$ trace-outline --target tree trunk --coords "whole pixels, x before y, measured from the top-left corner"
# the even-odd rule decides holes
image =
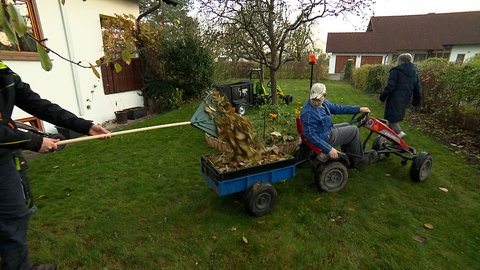
[[[269,67],[270,69],[270,75],[271,87],[270,91],[272,99],[272,104],[277,104],[278,100],[278,97],[276,89],[277,89],[276,75],[276,71],[273,65]]]

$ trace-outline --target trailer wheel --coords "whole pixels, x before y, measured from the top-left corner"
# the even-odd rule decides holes
[[[245,115],[247,110],[247,108],[245,104],[240,104],[236,106],[236,113],[240,114],[241,115]]]
[[[432,168],[433,160],[432,156],[429,153],[423,152],[414,157],[410,170],[410,176],[413,181],[417,182],[421,182],[425,180],[428,176]]]
[[[276,201],[277,193],[276,189],[270,183],[262,182],[260,183],[255,183],[247,192],[245,198],[245,205],[248,212],[253,215],[259,217],[268,214],[272,210],[274,206]]]
[[[346,166],[340,162],[334,161],[320,166],[316,169],[315,176],[315,181],[319,189],[328,192],[337,192],[344,188],[348,181],[348,172]]]

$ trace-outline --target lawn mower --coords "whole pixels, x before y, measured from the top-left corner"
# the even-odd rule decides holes
[[[262,98],[262,104],[266,104],[270,102],[271,102],[271,95],[266,89],[263,85],[263,77],[261,73],[261,69],[259,68],[252,68],[250,71],[249,77],[250,81],[253,81],[253,76],[251,75],[257,74],[259,81],[255,83],[255,94],[260,97]],[[291,95],[285,94],[281,88],[277,85],[276,89],[278,97],[282,100],[288,105],[292,103],[293,102],[293,98]],[[271,82],[270,80],[267,84],[267,88],[271,88]]]
[[[363,143],[364,150],[367,143],[374,133],[379,135],[373,140],[372,149],[365,152],[365,156],[369,157],[369,164],[382,160],[393,154],[402,158],[401,163],[404,167],[408,161],[412,161],[410,169],[410,178],[416,182],[422,182],[427,178],[432,168],[432,156],[426,152],[417,153],[415,149],[407,145],[403,139],[387,126],[387,120],[374,118],[367,113],[362,113],[360,116],[354,115],[350,123],[367,129],[370,131]],[[308,163],[314,171],[314,179],[319,189],[328,192],[337,192],[344,188],[348,180],[348,168],[352,167],[350,160],[352,156],[348,153],[341,153],[337,159],[330,159],[328,154],[324,153],[317,147],[307,140],[303,132],[301,117],[296,119],[297,130],[301,139],[301,143],[293,154],[295,158],[297,166],[301,166]]]

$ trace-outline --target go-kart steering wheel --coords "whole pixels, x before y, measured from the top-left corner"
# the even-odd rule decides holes
[[[353,115],[351,121],[350,119],[350,124],[353,125],[357,125],[359,127],[364,126],[368,118],[369,113],[368,112],[364,112],[359,115],[361,116],[355,117],[359,114],[357,113]]]

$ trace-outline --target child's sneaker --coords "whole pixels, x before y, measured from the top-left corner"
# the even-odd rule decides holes
[[[398,132],[398,136],[401,138],[402,138],[407,135],[407,134],[402,131],[399,133]]]

